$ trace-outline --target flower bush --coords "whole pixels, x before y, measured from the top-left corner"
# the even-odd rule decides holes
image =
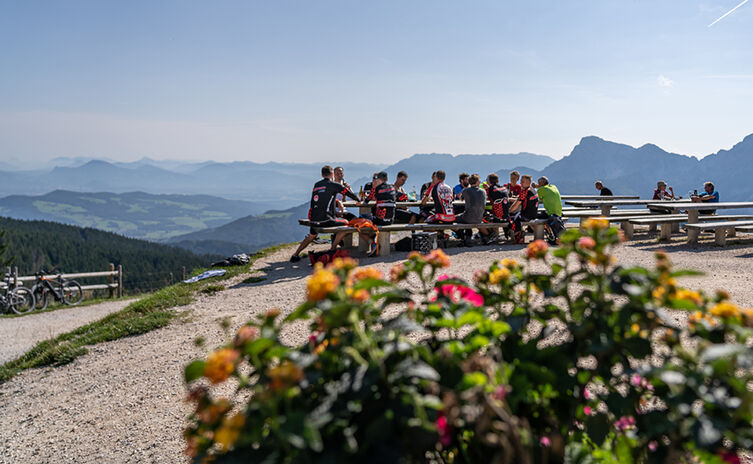
[[[195,407],[186,430],[187,452],[195,462],[360,462],[515,463],[582,462],[619,463],[736,462],[738,451],[753,447],[753,399],[751,395],[753,354],[746,344],[752,333],[753,309],[739,309],[722,291],[714,295],[679,287],[676,278],[694,273],[673,270],[666,255],[658,253],[655,269],[618,266],[609,251],[621,240],[617,230],[598,220],[590,220],[583,231],[569,230],[562,235],[560,246],[551,251],[543,241],[533,241],[519,261],[504,259],[476,273],[472,283],[444,273],[450,259],[439,249],[425,256],[413,253],[386,276],[374,268],[359,268],[352,259],[337,259],[327,267],[318,266],[307,282],[307,301],[283,319],[275,309],[242,327],[231,343],[185,368],[190,400]],[[281,326],[299,320],[309,321],[310,337],[298,346],[285,345],[280,338]],[[210,385],[227,381],[234,396],[222,399]]]

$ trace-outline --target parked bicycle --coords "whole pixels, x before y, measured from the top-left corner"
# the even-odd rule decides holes
[[[35,300],[33,292],[28,288],[20,286],[11,289],[10,279],[7,274],[0,284],[0,309],[3,312],[11,311],[17,314],[24,314],[32,311],[35,307]]]
[[[35,274],[37,279],[31,290],[36,302],[36,309],[40,311],[46,309],[50,297],[67,305],[75,305],[81,302],[83,295],[81,285],[74,280],[68,280],[59,275],[55,277],[51,277],[43,270]]]

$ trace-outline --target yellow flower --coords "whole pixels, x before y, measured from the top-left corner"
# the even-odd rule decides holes
[[[370,295],[366,289],[360,289],[355,291],[350,287],[346,289],[346,294],[354,300],[359,302],[363,302],[369,299]]]
[[[353,279],[356,281],[368,279],[376,279],[380,280],[384,278],[382,272],[372,267],[362,267],[355,270],[353,274]]]
[[[270,379],[270,388],[273,390],[280,390],[291,386],[299,382],[303,379],[303,371],[295,364],[289,361],[285,361],[279,365],[268,369],[267,374]]]
[[[699,292],[686,289],[678,289],[675,294],[675,298],[681,300],[685,300],[693,302],[697,306],[701,306],[703,303],[703,298]]]
[[[742,312],[745,317],[745,324],[748,328],[753,326],[753,308],[747,308],[742,310]]]
[[[514,259],[509,258],[505,258],[500,261],[500,265],[509,269],[512,269],[518,266],[518,262]]]
[[[344,258],[340,257],[336,257],[328,266],[330,268],[336,270],[344,270],[348,271],[358,266],[358,261],[354,259],[348,257]]]
[[[631,331],[636,333],[640,331],[640,326],[636,323],[635,323],[631,325]]]
[[[503,267],[492,271],[489,275],[489,282],[492,284],[497,284],[504,281],[507,281],[511,275],[510,271],[507,267]]]
[[[710,313],[714,316],[724,318],[739,317],[741,313],[741,309],[732,303],[728,302],[720,302],[711,308]]]
[[[666,293],[666,289],[663,287],[657,287],[657,288],[653,290],[652,295],[654,299],[658,300],[662,300],[664,297]]]
[[[214,439],[215,443],[219,444],[222,451],[228,451],[237,440],[239,438],[241,430],[245,422],[245,418],[240,412],[231,417],[223,419],[223,423],[215,432]]]
[[[606,218],[600,217],[593,217],[595,218],[590,218],[585,221],[583,225],[583,229],[597,230],[601,230],[609,228],[609,222]]]
[[[226,348],[224,348],[209,354],[204,370],[204,376],[214,384],[222,382],[228,378],[234,371],[236,362],[240,356],[240,354],[237,350]]]
[[[317,267],[312,276],[308,279],[307,283],[308,301],[319,301],[325,298],[330,293],[334,291],[340,282],[338,277],[332,272],[321,267]]]

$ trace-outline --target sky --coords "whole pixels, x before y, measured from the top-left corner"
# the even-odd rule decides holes
[[[694,0],[389,1],[319,0],[285,1],[75,1],[0,0],[0,164],[40,163],[55,157],[90,157],[129,161],[142,158],[229,161],[335,161],[393,162],[415,153],[537,153],[559,158],[568,154],[583,136],[593,135],[634,146],[653,143],[671,152],[702,156],[730,147],[753,131],[753,0],[712,26],[708,26],[741,0]]]

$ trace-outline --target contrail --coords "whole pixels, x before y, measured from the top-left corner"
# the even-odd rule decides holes
[[[743,0],[742,2],[732,9],[717,19],[708,26],[709,28],[711,27],[724,18],[729,15],[742,6],[748,2],[750,0]]]

